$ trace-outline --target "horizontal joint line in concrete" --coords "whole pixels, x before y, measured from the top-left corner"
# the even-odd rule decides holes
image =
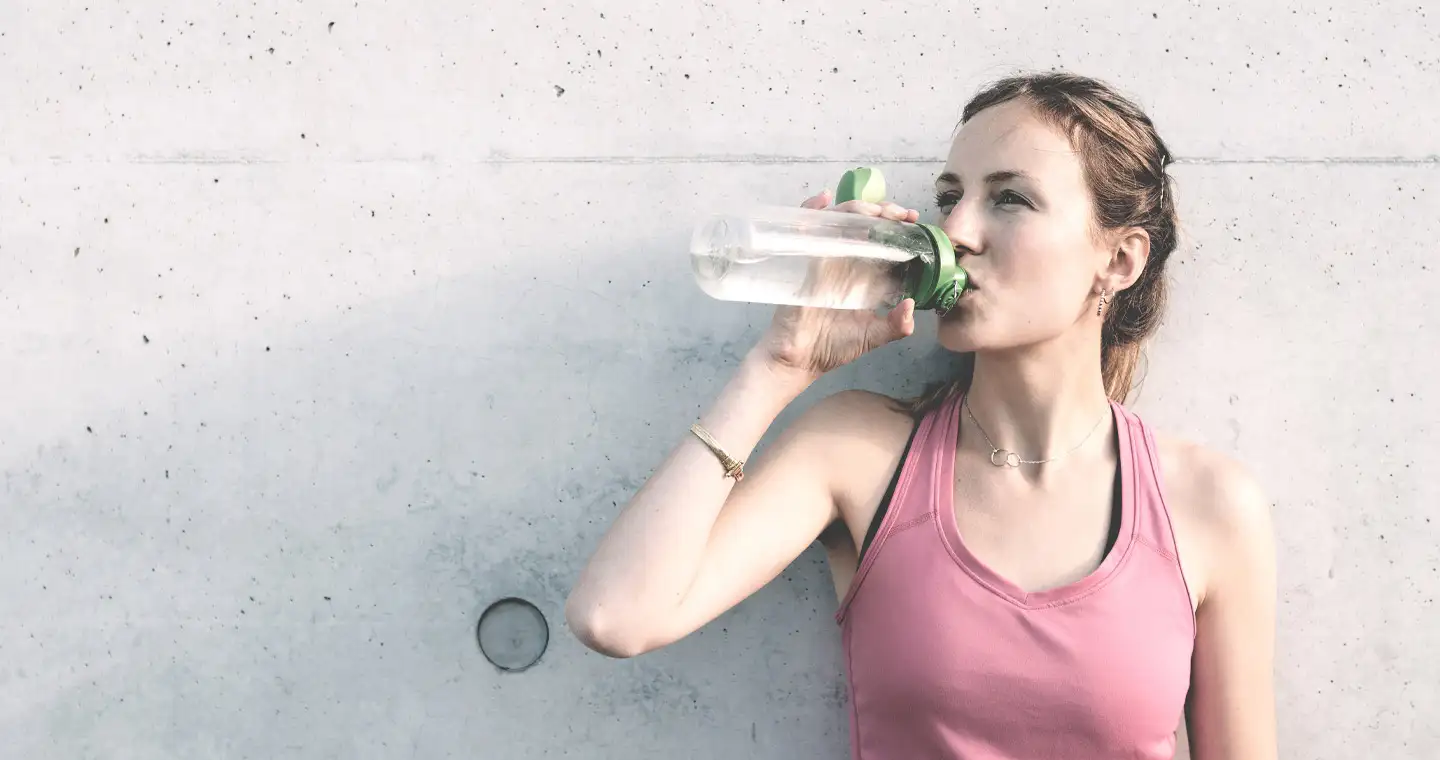
[[[772,155],[719,155],[713,156],[592,156],[558,157],[512,157],[481,159],[478,163],[499,164],[741,164],[942,164],[944,159],[933,157],[892,156],[862,156],[846,159],[822,157]],[[1174,163],[1184,165],[1277,164],[1358,165],[1440,165],[1440,155],[1409,157],[1390,156],[1358,157],[1339,156],[1331,157],[1177,157]]]
[[[236,165],[371,164],[542,165],[667,165],[702,164],[763,165],[810,164],[914,164],[939,165],[943,159],[933,157],[872,155],[841,158],[810,156],[752,154],[677,156],[636,156],[614,155],[579,156],[500,156],[448,159],[431,156],[282,158],[214,154],[178,154],[174,155],[139,155],[121,158],[102,158],[55,156],[40,160],[54,164]],[[1177,157],[1174,163],[1178,165],[1323,165],[1440,166],[1440,155],[1423,156],[1339,156]],[[6,162],[12,165],[30,163],[26,160],[10,157]]]

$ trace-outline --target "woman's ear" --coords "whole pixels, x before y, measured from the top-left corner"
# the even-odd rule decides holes
[[[1101,278],[1102,284],[1113,292],[1128,289],[1139,279],[1147,263],[1150,250],[1150,237],[1143,228],[1131,228],[1123,233],[1115,242]]]

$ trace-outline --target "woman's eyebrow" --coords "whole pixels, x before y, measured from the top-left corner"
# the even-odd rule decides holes
[[[999,170],[986,175],[985,180],[986,184],[992,184],[1004,182],[1016,179],[1022,179],[1033,180],[1033,177],[1022,171],[1016,170]],[[948,184],[959,185],[963,184],[958,175],[952,172],[944,172],[937,179],[935,184]]]

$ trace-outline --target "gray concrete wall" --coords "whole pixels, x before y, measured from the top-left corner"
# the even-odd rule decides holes
[[[0,0],[0,466],[0,739],[9,758],[845,757],[848,744],[833,595],[818,551],[707,629],[659,654],[619,663],[586,651],[563,627],[562,598],[600,530],[712,396],[767,318],[767,310],[706,301],[690,281],[683,248],[691,222],[724,202],[795,203],[857,162],[881,165],[904,202],[920,205],[964,100],[983,82],[1018,68],[1060,66],[1112,80],[1147,105],[1174,148],[1188,242],[1175,263],[1175,300],[1136,408],[1152,420],[1237,455],[1261,475],[1274,498],[1280,551],[1279,716],[1284,758],[1435,758],[1440,751],[1440,664],[1435,372],[1440,223],[1440,11],[1421,2],[1141,4],[846,2],[250,2]],[[553,625],[550,650],[526,673],[501,674],[480,655],[473,630],[480,611],[506,594],[533,599]],[[799,405],[842,386],[908,393],[946,369],[928,328],[828,379]]]

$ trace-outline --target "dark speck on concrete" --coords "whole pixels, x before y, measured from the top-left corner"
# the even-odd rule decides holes
[[[147,336],[142,334],[142,339],[145,344],[149,344],[150,340]]]
[[[565,92],[564,88],[558,85],[553,85],[556,92],[557,97],[563,96]]]
[[[329,22],[327,26],[327,31],[333,31],[334,25],[335,27],[335,22]]]
[[[74,257],[78,257],[81,248],[77,247],[74,250]]]
[[[93,430],[90,426],[86,426],[86,431],[93,434]]]

